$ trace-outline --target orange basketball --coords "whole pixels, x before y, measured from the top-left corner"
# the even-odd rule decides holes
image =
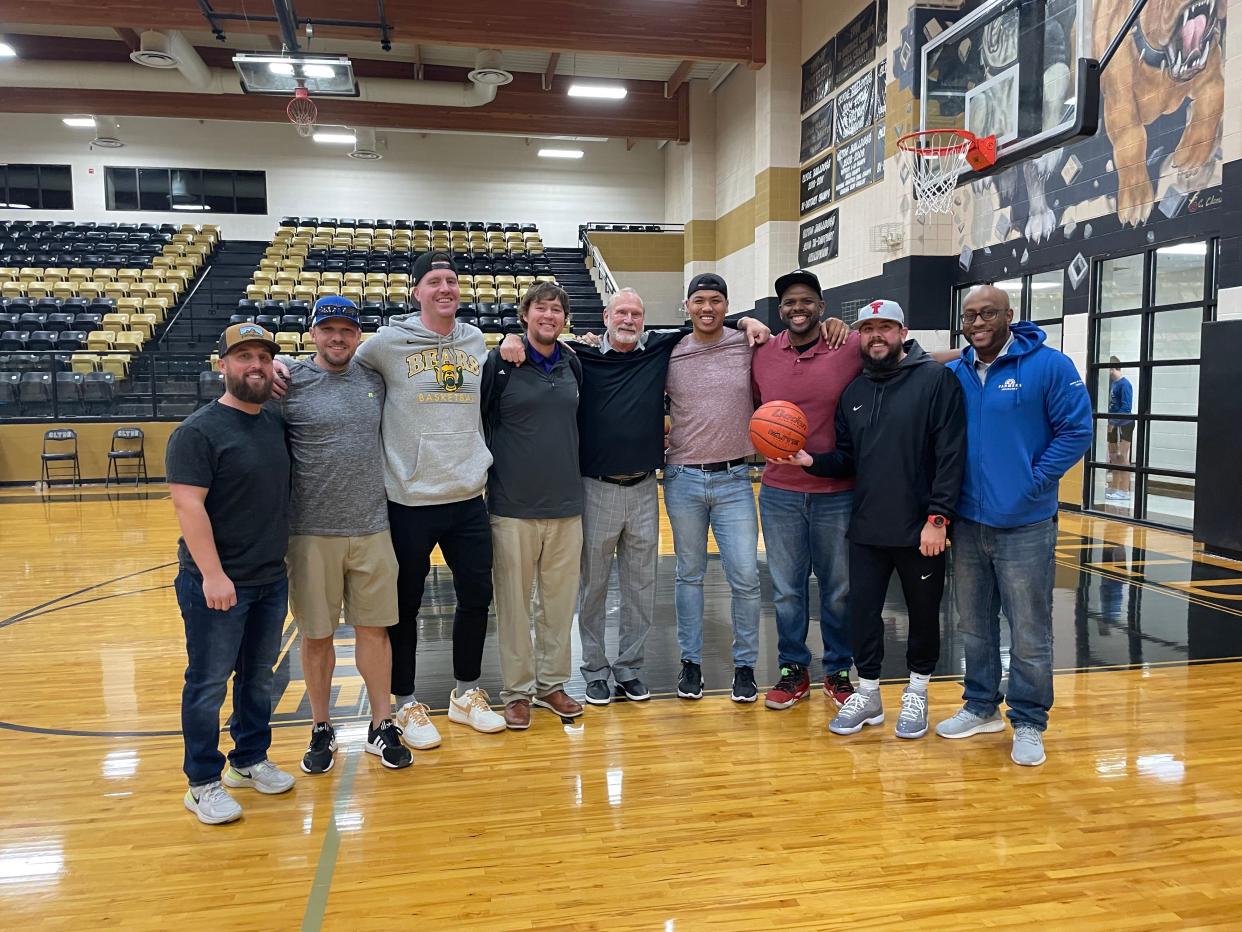
[[[779,400],[763,404],[754,413],[750,421],[749,428],[751,442],[761,455],[771,458],[784,458],[804,448],[808,431],[808,420],[801,408],[791,402]]]

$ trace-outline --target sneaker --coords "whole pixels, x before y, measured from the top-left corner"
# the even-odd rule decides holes
[[[450,692],[448,715],[450,721],[466,725],[482,733],[494,733],[505,731],[507,726],[503,717],[491,709],[489,703],[490,698],[487,692],[481,688],[477,687],[467,691],[463,697],[457,697],[455,689]]]
[[[250,787],[263,794],[276,795],[289,791],[294,785],[295,781],[293,776],[281,770],[267,758],[247,768],[240,768],[230,765],[223,777],[223,783],[231,788]]]
[[[602,706],[610,704],[612,697],[612,693],[607,680],[593,680],[586,685],[585,698],[588,703]]]
[[[441,736],[429,715],[430,709],[423,703],[406,703],[394,715],[394,723],[400,731],[402,743],[413,750],[427,750],[440,746]]]
[[[184,806],[196,815],[200,822],[211,825],[225,823],[237,820],[242,816],[242,808],[221,785],[220,781],[214,781],[198,788],[197,797],[193,788],[187,789],[184,798]]]
[[[412,755],[410,750],[403,746],[401,729],[390,719],[384,719],[377,727],[368,729],[368,736],[365,748],[366,752],[378,756],[384,766],[390,769],[401,769],[412,765]]]
[[[809,672],[804,668],[797,665],[781,666],[781,676],[777,683],[765,693],[765,707],[778,710],[789,708],[808,695],[810,687]]]
[[[1105,499],[1109,501],[1113,501],[1118,500],[1121,496],[1120,492],[1116,490],[1108,490],[1105,494]]]
[[[1014,730],[1011,757],[1014,763],[1024,766],[1038,766],[1043,764],[1046,760],[1041,733],[1039,729],[1029,723],[1019,723],[1014,726]]]
[[[895,733],[898,738],[916,739],[925,735],[928,729],[927,694],[908,685],[903,691],[901,698],[902,707],[895,726]]]
[[[334,767],[334,753],[337,748],[334,728],[328,723],[322,722],[317,724],[313,727],[309,746],[300,763],[301,770],[307,774],[326,773]]]
[[[885,717],[880,692],[858,690],[851,695],[828,725],[828,730],[836,734],[845,735],[858,733],[865,725],[877,725],[883,723]]]
[[[695,700],[703,698],[703,680],[700,664],[686,660],[682,660],[682,668],[677,685],[677,695],[682,698]]]
[[[978,734],[1004,731],[1005,725],[999,713],[994,711],[990,717],[975,715],[964,706],[951,717],[939,723],[935,729],[937,736],[949,739],[963,739]]]
[[[755,670],[751,667],[736,667],[733,671],[733,693],[729,698],[736,702],[753,702],[759,698],[759,687],[755,685]]]
[[[651,695],[647,687],[640,678],[636,677],[626,681],[618,681],[617,686],[618,694],[630,701],[644,701],[650,699]]]
[[[539,697],[535,697],[532,701],[532,705],[550,710],[565,718],[574,718],[583,714],[583,706],[571,697],[562,689],[558,689]]]
[[[848,670],[843,670],[825,676],[823,685],[825,693],[839,708],[844,705],[850,696],[854,694],[855,688],[850,679]]]

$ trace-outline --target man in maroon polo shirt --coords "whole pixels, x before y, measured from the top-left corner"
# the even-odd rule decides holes
[[[772,709],[787,709],[809,694],[811,655],[806,643],[809,624],[809,581],[812,571],[818,580],[824,690],[840,706],[854,690],[849,675],[852,659],[846,604],[848,588],[848,546],[845,537],[852,506],[853,480],[817,478],[797,466],[769,464],[765,468],[759,495],[759,506],[777,620],[780,679],[765,695],[765,705]],[[842,391],[863,371],[856,332],[839,349],[830,349],[821,338],[820,320],[825,307],[819,281],[813,273],[797,269],[775,280],[780,315],[788,328],[755,351],[752,363],[752,383],[756,405],[783,399],[797,404],[807,416],[809,431],[806,449],[829,450],[835,447],[834,415]]]

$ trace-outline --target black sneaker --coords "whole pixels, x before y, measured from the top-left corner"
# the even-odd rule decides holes
[[[683,659],[677,686],[677,693],[679,697],[693,700],[701,699],[703,695],[703,682],[700,664]]]
[[[735,668],[731,697],[733,701],[741,703],[750,703],[756,701],[758,693],[753,669],[749,665]]]
[[[309,746],[300,763],[301,770],[308,774],[326,773],[334,767],[334,753],[337,748],[334,728],[328,723],[322,722],[314,725]]]
[[[593,680],[587,684],[585,695],[586,701],[591,704],[600,706],[607,705],[611,702],[612,694],[607,680]]]
[[[369,728],[365,751],[379,757],[384,766],[391,769],[400,769],[410,766],[412,762],[412,753],[401,742],[401,729],[389,719],[385,719],[375,728]]]
[[[617,694],[631,701],[644,701],[650,699],[650,692],[640,678],[636,677],[630,680],[617,683]]]

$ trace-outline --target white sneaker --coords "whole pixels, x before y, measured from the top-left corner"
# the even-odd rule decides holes
[[[221,785],[219,781],[214,781],[199,788],[197,799],[193,789],[187,789],[184,798],[184,806],[196,815],[201,822],[211,825],[225,823],[237,820],[242,816],[242,808]]]
[[[429,716],[429,709],[424,703],[405,703],[395,714],[394,722],[402,731],[401,741],[413,750],[428,750],[441,745],[441,736]]]
[[[467,691],[463,697],[458,698],[454,689],[450,693],[448,716],[451,722],[468,725],[477,731],[484,733],[495,733],[507,730],[503,716],[492,710],[489,705],[489,694],[481,688],[476,688]]]
[[[250,787],[261,793],[272,795],[280,794],[289,791],[294,786],[295,780],[293,776],[281,770],[267,758],[254,765],[240,770],[230,764],[223,777],[223,783],[231,788]]]

